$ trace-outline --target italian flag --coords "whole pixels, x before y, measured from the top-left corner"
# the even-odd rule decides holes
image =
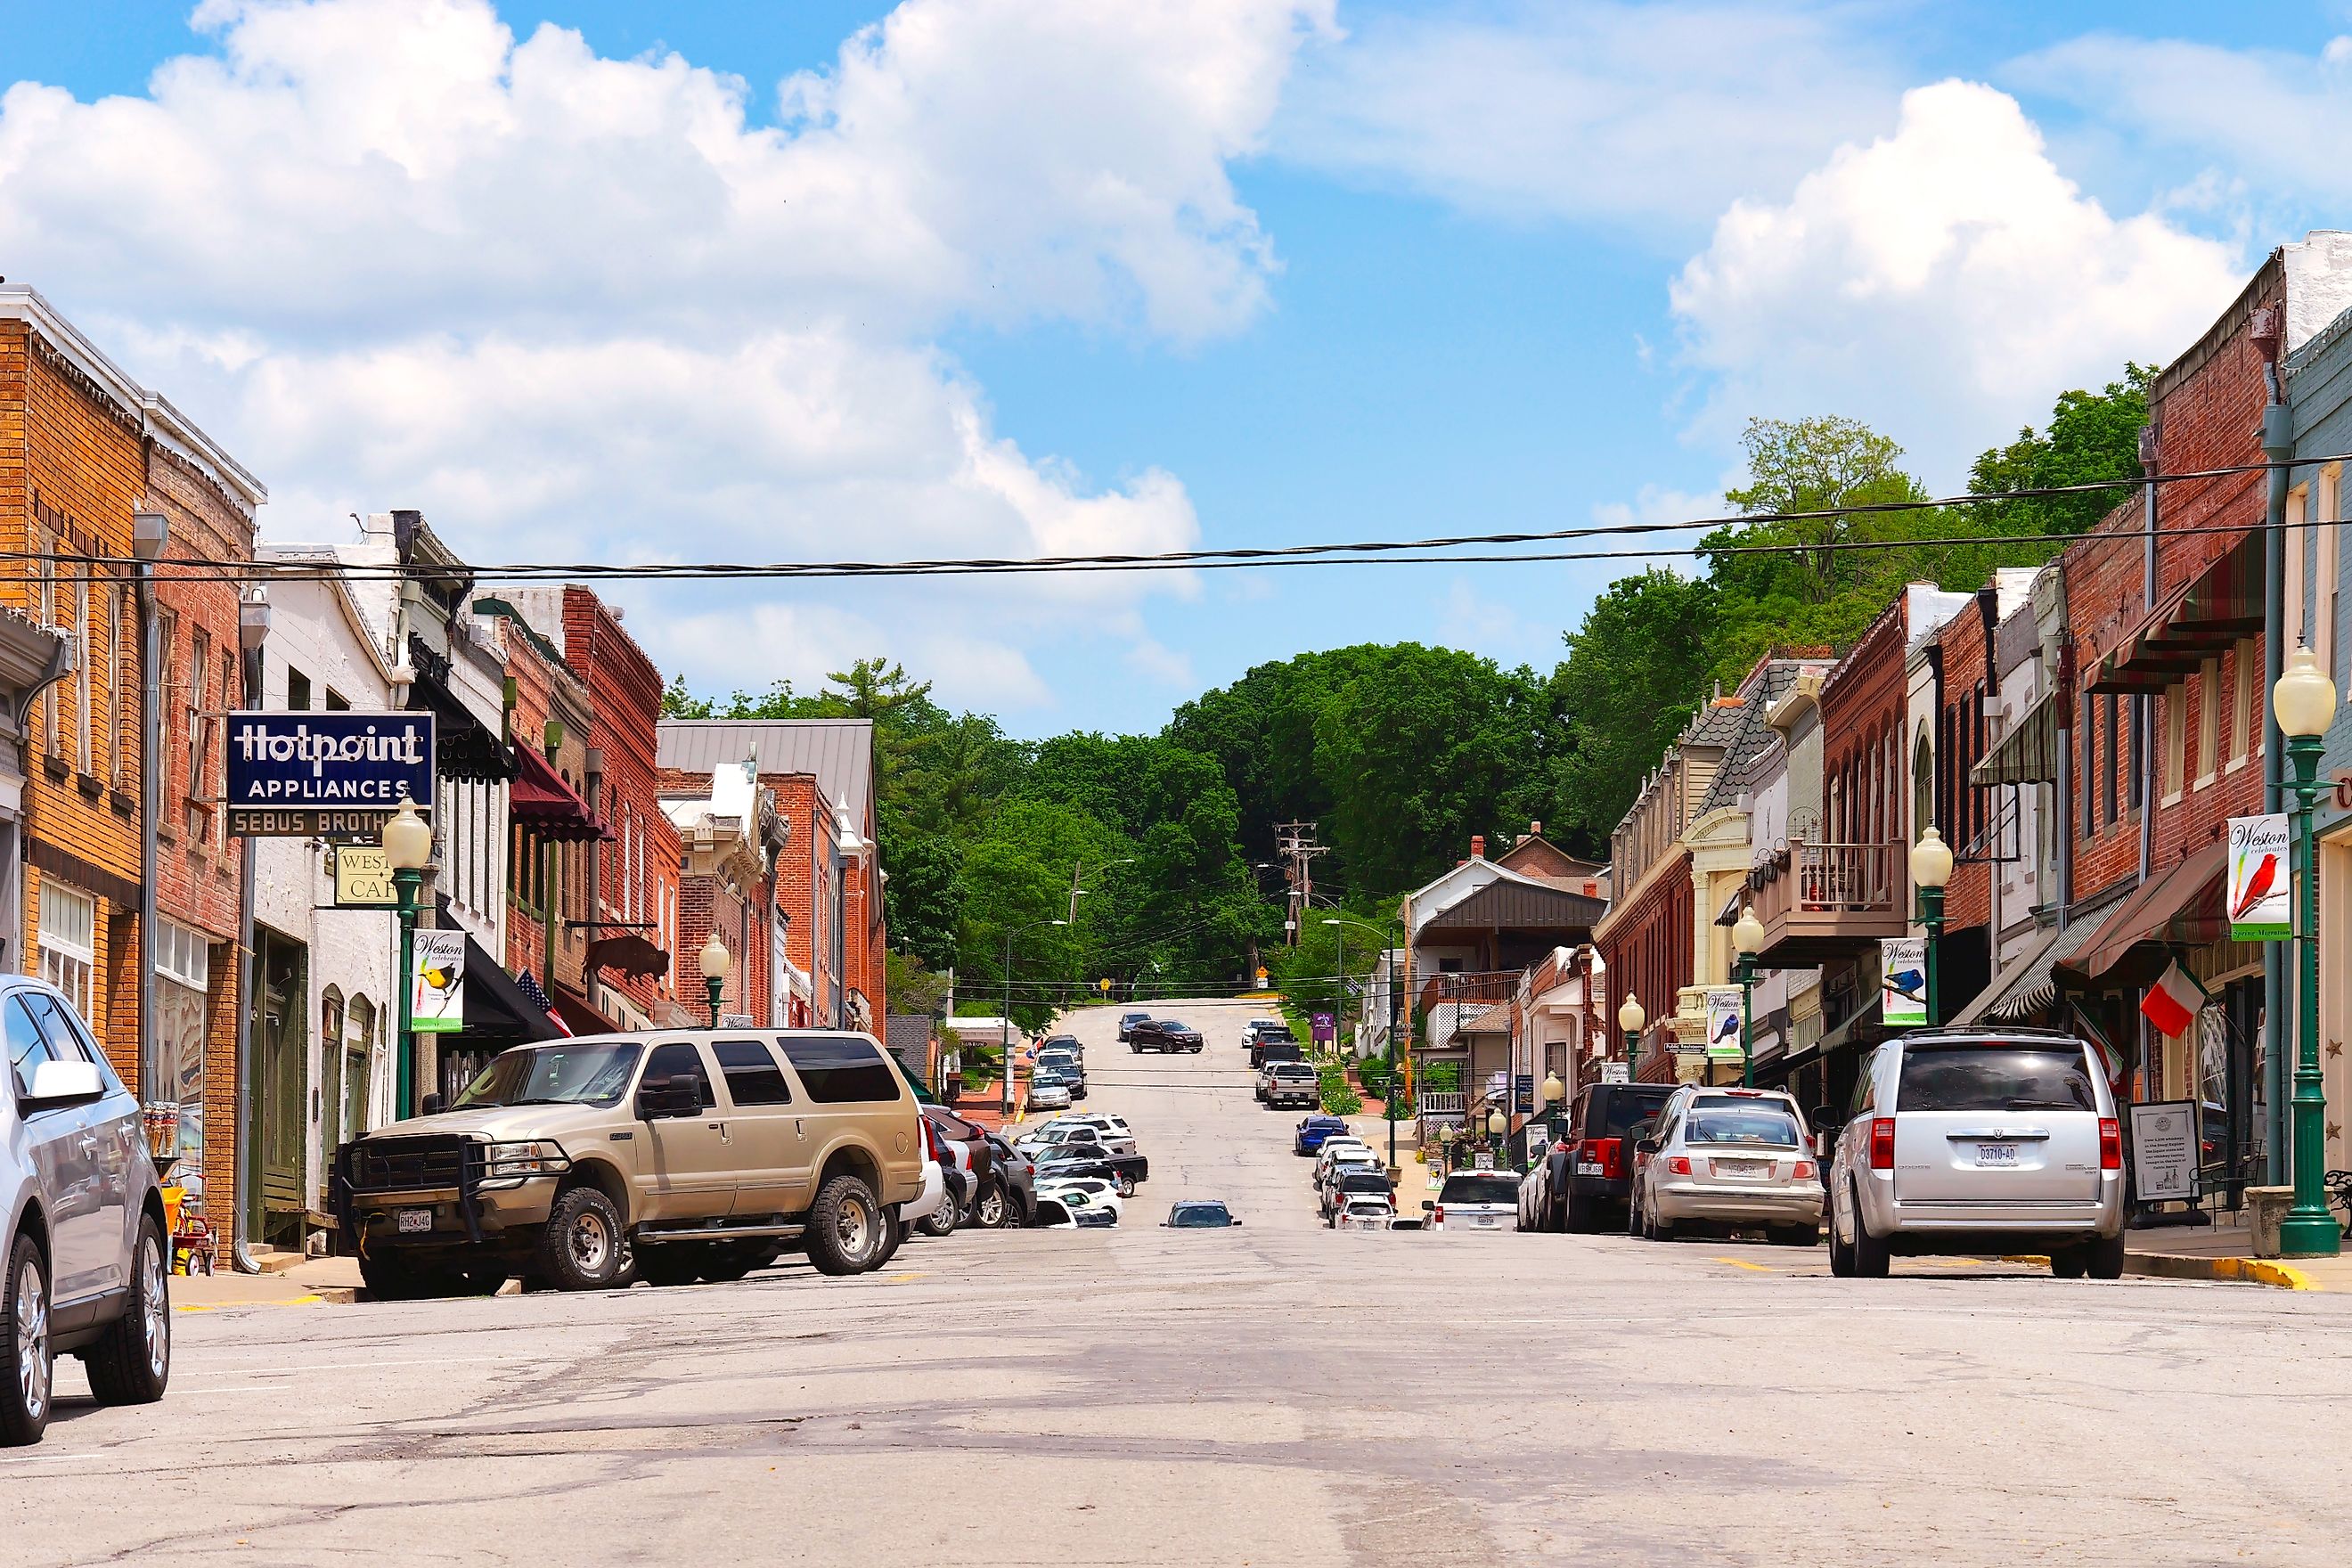
[[[2140,1009],[2160,1033],[2168,1037],[2178,1037],[2187,1031],[2208,999],[2203,989],[2175,960],[2147,994]]]

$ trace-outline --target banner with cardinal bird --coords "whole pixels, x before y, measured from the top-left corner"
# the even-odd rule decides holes
[[[2228,878],[2225,906],[2232,941],[2282,940],[2292,935],[2289,818],[2284,813],[2229,819],[2228,827]]]

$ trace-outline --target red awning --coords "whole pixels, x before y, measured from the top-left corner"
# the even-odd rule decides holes
[[[518,770],[509,786],[509,810],[512,819],[535,837],[549,841],[568,842],[611,838],[611,829],[594,820],[587,805],[546,760],[530,746],[517,748]]]
[[[2226,939],[2229,928],[2223,910],[2227,848],[2218,840],[2190,853],[2168,869],[2158,871],[2120,902],[2071,958],[2055,964],[2073,989],[2096,990],[2147,984],[2168,963],[2172,946],[2202,945]]]
[[[558,984],[550,985],[549,990],[554,1011],[576,1035],[593,1035],[620,1032],[619,1026],[598,1012],[583,997],[569,987]]]

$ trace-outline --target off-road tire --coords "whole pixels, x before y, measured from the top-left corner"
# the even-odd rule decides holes
[[[162,1397],[168,1384],[171,1360],[171,1312],[167,1267],[160,1228],[152,1216],[142,1216],[131,1258],[131,1279],[123,1314],[81,1355],[93,1395],[103,1405],[152,1404]]]
[[[886,1239],[884,1247],[871,1267],[877,1269],[889,1262],[895,1256],[909,1233],[910,1226],[898,1217],[898,1209],[892,1207],[885,1210]]]
[[[595,1187],[578,1186],[558,1194],[540,1237],[538,1268],[557,1289],[574,1291],[607,1289],[621,1285],[632,1252],[625,1243],[620,1215],[610,1198]]]
[[[51,1300],[47,1264],[31,1233],[18,1232],[8,1249],[5,1276],[0,1276],[0,1446],[16,1447],[37,1443],[43,1436],[54,1405],[54,1356],[51,1347]]]
[[[1853,1273],[1858,1278],[1885,1279],[1890,1274],[1892,1248],[1886,1240],[1873,1237],[1868,1230],[1857,1193],[1850,1197],[1853,1217],[1854,1239],[1851,1251]]]
[[[804,1238],[811,1261],[820,1273],[834,1276],[854,1275],[877,1267],[887,1234],[884,1212],[872,1189],[858,1176],[843,1173],[824,1183],[809,1212]]]
[[[703,1264],[708,1261],[704,1246],[697,1243],[666,1243],[638,1246],[635,1254],[635,1277],[655,1288],[672,1288],[694,1283],[700,1277]]]

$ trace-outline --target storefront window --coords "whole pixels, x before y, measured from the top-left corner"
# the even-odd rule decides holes
[[[201,933],[168,920],[161,920],[156,933],[154,1000],[157,1013],[158,1093],[179,1103],[177,1150],[182,1161],[171,1178],[194,1194],[202,1194],[205,1138],[205,1066],[209,982],[209,941]]]
[[[56,986],[68,997],[86,1023],[93,1016],[95,900],[89,895],[44,878],[40,890],[39,942],[41,956],[40,977]]]

